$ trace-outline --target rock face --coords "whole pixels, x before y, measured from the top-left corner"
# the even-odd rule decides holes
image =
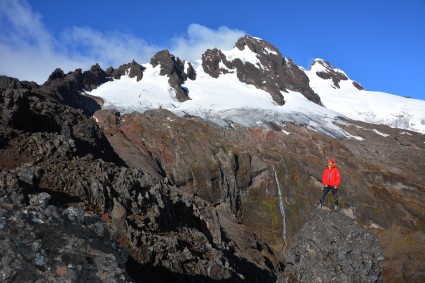
[[[120,79],[120,77],[127,74],[131,78],[136,78],[138,82],[139,81],[143,78],[143,72],[145,69],[144,67],[133,60],[131,63],[121,65],[118,69],[115,69],[111,67],[106,70],[106,75],[115,79]]]
[[[254,53],[259,63],[255,65],[249,62],[244,62],[239,58],[232,60],[232,58],[227,58],[223,52],[217,49],[207,50],[202,56],[202,65],[205,72],[213,77],[217,78],[222,73],[236,72],[240,81],[253,85],[270,93],[274,101],[279,105],[284,105],[284,99],[280,91],[287,92],[287,90],[300,92],[308,99],[320,105],[320,97],[309,87],[309,79],[301,69],[289,58],[284,58],[278,50],[269,43],[263,40],[251,37],[246,35],[238,40],[235,46],[241,51],[248,50]],[[220,67],[221,62],[226,68]]]
[[[400,130],[351,121],[343,126],[351,135],[364,137],[363,141],[344,139],[338,140],[298,125],[287,124],[283,129],[275,125],[269,125],[270,129],[251,129],[239,127],[225,129],[192,117],[181,118],[166,110],[156,110],[138,114],[125,115],[121,117],[114,114],[115,124],[103,119],[103,111],[97,112],[99,126],[108,133],[107,137],[123,159],[137,167],[152,162],[157,165],[157,174],[168,177],[169,181],[181,190],[193,194],[234,214],[238,221],[249,227],[272,247],[277,253],[284,254],[285,250],[290,248],[297,234],[315,213],[314,208],[318,202],[322,187],[321,182],[322,171],[329,156],[335,157],[344,179],[341,185],[340,203],[350,216],[361,226],[376,234],[383,249],[382,273],[385,280],[402,278],[408,274],[409,278],[418,278],[419,261],[423,258],[421,231],[425,219],[423,202],[425,189],[422,185],[425,181],[422,175],[425,137],[417,133],[400,134]],[[137,157],[126,152],[129,143],[140,149]],[[396,234],[399,254],[395,252],[394,242],[389,239]],[[328,206],[332,199],[329,195],[325,201]],[[413,245],[402,244],[410,238]],[[389,134],[387,138],[374,131]],[[406,269],[399,271],[399,265]]]
[[[122,159],[117,156],[92,118],[85,117],[82,111],[68,106],[53,91],[51,96],[46,95],[46,88],[6,78],[1,78],[0,108],[3,114],[0,118],[0,169],[0,238],[2,242],[3,257],[0,266],[0,273],[4,282],[28,281],[30,277],[38,282],[67,280],[71,282],[89,281],[128,282],[129,278],[136,282],[150,281],[169,282],[202,282],[215,280],[263,282],[275,282],[278,274],[284,267],[284,261],[260,238],[238,222],[231,213],[196,196],[176,189],[168,177],[164,178],[159,174],[152,176],[139,169],[126,167]]]
[[[22,145],[37,144],[39,148],[32,152],[27,152],[22,148],[18,148],[16,152],[19,155],[24,155],[30,160],[38,160],[44,154],[48,156],[53,155],[70,156],[74,154],[82,156],[89,153],[96,157],[119,164],[123,164],[115,153],[107,140],[103,134],[99,129],[93,119],[83,118],[82,110],[73,108],[66,105],[62,104],[62,100],[57,100],[56,95],[57,93],[53,91],[51,97],[45,95],[45,88],[35,87],[29,84],[23,83],[16,83],[14,88],[9,88],[10,82],[6,81],[0,88],[1,93],[0,98],[2,116],[0,118],[0,122],[2,126],[2,139],[3,149],[12,153],[7,146],[12,138],[17,138]],[[31,133],[33,135],[29,142],[26,140]],[[79,147],[79,153],[75,153],[76,147]],[[0,162],[8,162],[6,159]],[[50,140],[43,141],[45,138]]]
[[[108,79],[106,73],[102,70],[98,64],[92,66],[90,70],[82,72],[82,69],[77,69],[73,72],[66,73],[65,75],[61,69],[57,69],[50,75],[48,79],[43,85],[42,91],[46,93],[50,96],[53,96],[69,106],[76,108],[84,109],[88,114],[92,113],[100,108],[99,103],[94,100],[94,99],[81,94],[82,90],[90,90],[94,89],[101,84],[106,82]]]
[[[188,95],[187,90],[181,86],[188,78],[192,80],[196,79],[196,74],[191,64],[187,62],[188,66],[186,71],[185,68],[185,62],[174,56],[175,55],[170,54],[168,50],[162,50],[153,57],[150,62],[153,67],[160,65],[161,70],[160,75],[169,77],[168,81],[170,86],[176,91],[176,97],[178,101],[183,102],[190,99]]]
[[[304,226],[296,236],[294,241],[286,254],[287,264],[285,272],[289,273],[294,272],[297,274],[297,280],[304,282],[330,282],[334,281],[343,282],[382,282],[381,276],[381,268],[379,264],[383,259],[382,251],[377,238],[375,235],[360,228],[341,212],[333,212],[322,210],[317,210],[314,214],[313,218],[308,222]]]

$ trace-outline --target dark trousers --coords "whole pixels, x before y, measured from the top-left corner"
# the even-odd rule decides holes
[[[331,191],[334,198],[335,205],[338,206],[338,198],[337,189],[336,189],[332,186],[325,186],[323,190],[322,194],[320,198],[320,204],[323,205],[324,200],[329,191]]]

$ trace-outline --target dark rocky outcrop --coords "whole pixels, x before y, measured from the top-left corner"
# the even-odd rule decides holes
[[[59,100],[63,103],[72,107],[82,109],[89,115],[95,111],[100,109],[102,102],[94,98],[84,94],[83,91],[86,90],[90,91],[96,88],[100,85],[108,81],[109,79],[106,73],[102,70],[98,64],[92,66],[90,70],[82,72],[82,69],[77,69],[73,72],[66,74],[60,69],[56,69],[49,77],[47,81],[41,86],[40,91]]]
[[[204,71],[212,77],[214,78],[218,78],[221,73],[225,73],[223,74],[230,72],[226,69],[222,68],[219,67],[219,63],[226,60],[227,61],[225,56],[221,51],[216,48],[213,49],[209,49],[202,54],[202,66]]]
[[[181,61],[179,58],[174,56],[175,55],[170,54],[168,50],[162,50],[156,54],[151,59],[150,64],[154,67],[160,65],[161,70],[160,75],[169,77],[168,81],[170,86],[176,91],[175,95],[178,101],[183,102],[190,99],[189,94],[187,89],[181,86],[188,78],[192,80],[196,79],[196,74],[191,64],[192,63],[187,63],[189,68],[185,71],[185,61]]]
[[[0,253],[2,257],[0,264],[1,282],[8,282],[132,282],[124,267],[127,256],[124,251],[113,247],[110,233],[105,222],[101,221],[99,216],[86,214],[81,206],[71,206],[66,209],[51,204],[51,197],[48,193],[28,194],[28,204],[20,207],[14,205],[12,200],[7,195],[0,199]],[[3,171],[0,178],[5,176]]]
[[[2,92],[8,89],[34,89],[38,87],[38,86],[35,82],[21,81],[17,79],[2,75],[1,77],[0,75],[0,91]]]
[[[309,87],[309,80],[305,73],[289,58],[284,58],[276,48],[266,41],[246,35],[238,40],[235,46],[241,51],[246,48],[254,53],[259,62],[255,65],[249,62],[244,62],[238,58],[233,60],[226,57],[222,51],[215,49],[206,51],[202,56],[202,65],[205,72],[216,78],[222,73],[235,72],[241,82],[253,85],[270,93],[274,101],[279,105],[284,105],[284,99],[280,91],[286,92],[289,90],[302,93],[306,98],[318,104],[321,104],[320,97]],[[219,67],[220,61],[227,69]]]
[[[121,65],[118,69],[114,69],[113,67],[109,67],[106,71],[106,74],[110,77],[111,77],[115,79],[120,79],[121,76],[126,75],[127,75],[127,73],[130,78],[136,78],[138,82],[139,81],[143,78],[143,73],[145,69],[145,67],[144,67],[133,60],[131,63]]]
[[[359,84],[358,82],[354,81],[353,82],[353,86],[359,90],[364,90],[364,87]]]
[[[114,253],[123,257],[118,259],[110,258],[112,266],[127,264],[127,271],[135,282],[141,282],[147,278],[164,282],[202,282],[206,280],[232,280],[237,283],[251,277],[251,282],[274,282],[279,271],[283,269],[283,263],[278,260],[271,249],[240,224],[236,224],[235,219],[228,212],[214,208],[209,204],[188,194],[170,190],[162,180],[151,177],[138,170],[122,168],[86,156],[66,162],[56,159],[48,158],[38,161],[36,166],[29,164],[22,167],[0,173],[0,200],[14,209],[30,210],[31,221],[45,225],[32,227],[35,231],[44,230],[37,237],[41,243],[45,243],[45,250],[55,249],[50,243],[55,235],[49,232],[61,220],[50,217],[52,213],[68,213],[67,217],[81,223],[79,229],[67,230],[65,222],[57,232],[62,234],[56,245],[64,245],[77,248],[82,244],[79,238],[94,241],[98,238],[92,233],[83,232],[86,228],[100,230],[108,246],[116,246]],[[104,255],[88,249],[86,258],[74,254],[75,250],[69,249],[53,255],[84,265],[82,271],[90,278],[95,276],[98,267],[94,266],[88,271],[86,266],[92,261],[102,264]],[[33,211],[26,204],[36,202],[30,193],[35,191],[49,192],[56,206]],[[3,225],[0,231],[7,240],[16,230],[11,225]],[[62,261],[41,263],[44,269],[51,267],[55,270],[62,266]],[[19,271],[19,266],[15,269],[6,263],[0,268],[13,274]],[[85,209],[93,215],[89,219],[85,219]],[[40,272],[37,276],[45,278],[51,274]],[[15,253],[22,253],[26,249],[23,247]],[[71,206],[71,202],[77,202],[79,206]],[[47,253],[41,249],[40,253],[47,257]],[[14,217],[8,216],[5,221],[7,222]],[[30,255],[29,261],[38,255]],[[120,268],[114,267],[111,273]],[[41,198],[40,202],[49,203]],[[35,265],[33,272],[38,272]]]
[[[0,95],[0,111],[2,114],[0,118],[0,123],[2,126],[3,145],[6,146],[13,137],[17,136],[17,142],[29,143],[26,139],[28,135],[35,134],[30,141],[39,142],[39,149],[35,152],[25,152],[29,156],[36,154],[32,159],[37,158],[37,154],[52,154],[56,152],[52,150],[63,145],[72,148],[75,144],[79,149],[78,155],[84,156],[89,153],[98,158],[123,164],[114,152],[109,143],[92,118],[86,118],[81,111],[62,104],[60,99],[57,101],[55,95],[45,95],[45,89],[37,87],[29,88],[20,88],[18,84],[16,88],[10,88],[3,91]],[[52,138],[51,142],[47,142],[40,141],[45,137]],[[18,154],[23,149],[17,149]]]
[[[329,62],[322,60],[316,60],[312,63],[312,67],[315,64],[320,64],[326,70],[324,71],[320,71],[316,72],[316,75],[325,80],[331,79],[333,83],[333,84],[336,88],[340,88],[339,82],[343,80],[348,80],[348,78],[345,73],[344,73],[340,70],[333,68],[331,64]],[[353,81],[353,85],[358,89],[360,90],[364,90],[364,88],[357,82]]]
[[[374,234],[358,227],[353,221],[341,212],[333,212],[318,209],[311,220],[307,222],[296,236],[294,241],[286,254],[287,264],[285,272],[289,274],[293,273],[297,274],[297,280],[304,282],[382,282],[381,273],[381,268],[379,264],[383,259],[382,251],[377,238]]]

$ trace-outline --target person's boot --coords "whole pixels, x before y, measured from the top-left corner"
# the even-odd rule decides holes
[[[321,209],[322,209],[324,200],[322,197],[320,197],[319,202],[318,208]]]
[[[334,211],[338,211],[338,205],[335,205],[334,207]]]

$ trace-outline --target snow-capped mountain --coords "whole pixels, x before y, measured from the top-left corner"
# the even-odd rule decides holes
[[[406,98],[386,93],[369,91],[363,90],[362,87],[348,78],[343,71],[337,69],[333,69],[331,65],[323,60],[318,59],[313,62],[310,70],[306,71],[310,81],[310,85],[314,91],[320,95],[323,106],[353,120],[358,120],[374,124],[383,124],[391,127],[411,130],[416,131],[421,133],[425,133],[425,101],[410,98]],[[330,79],[324,78],[323,74],[333,74],[338,74]],[[339,76],[340,79],[334,79]]]
[[[306,125],[318,131],[338,137],[353,137],[337,125],[345,118],[376,124],[384,124],[391,127],[415,131],[425,134],[425,101],[402,97],[380,92],[367,91],[358,83],[352,80],[342,71],[332,67],[330,63],[320,59],[315,60],[308,71],[298,66],[291,59],[283,57],[279,50],[262,39],[246,36],[238,41],[233,49],[224,51],[215,49],[206,51],[200,60],[190,63],[182,61],[165,51],[160,52],[149,62],[138,67],[142,70],[142,76],[131,75],[133,69],[129,65],[119,76],[115,75],[113,79],[86,93],[101,98],[104,102],[103,107],[116,109],[123,113],[129,113],[134,111],[143,112],[150,109],[165,108],[180,116],[188,115],[200,117],[223,126],[233,126],[237,124],[248,127],[258,126],[267,127],[272,123],[283,126],[288,122]]]

